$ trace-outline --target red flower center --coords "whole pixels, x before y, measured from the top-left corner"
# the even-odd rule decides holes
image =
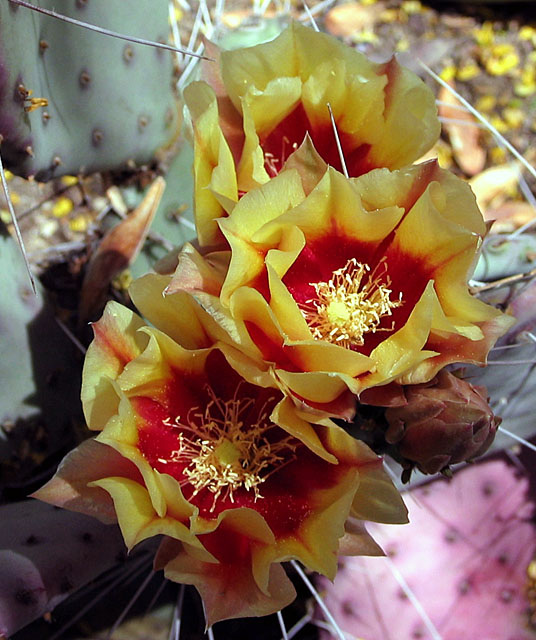
[[[286,474],[296,459],[296,452],[303,444],[270,420],[271,411],[281,398],[280,391],[255,386],[246,382],[232,369],[219,351],[213,351],[207,359],[205,374],[185,376],[183,372],[177,370],[158,396],[132,398],[133,406],[142,420],[139,430],[138,448],[150,465],[159,472],[169,474],[179,482],[185,498],[197,506],[205,517],[213,517],[225,509],[246,506],[262,512],[266,501],[272,501],[274,492],[279,493],[279,475]]]
[[[302,143],[308,132],[317,151],[325,162],[339,171],[343,170],[334,130],[331,121],[327,120],[316,126],[311,125],[301,101],[296,108],[285,118],[266,136],[260,142],[265,158],[265,169],[271,178],[278,174],[288,158]],[[350,176],[356,177],[376,168],[367,159],[370,148],[370,144],[357,144],[351,135],[338,128],[338,133],[347,170]],[[326,103],[326,114],[328,114],[328,107]]]
[[[136,396],[130,400],[141,420],[137,448],[154,470],[173,476],[179,483],[185,498],[199,508],[200,516],[212,519],[225,510],[244,507],[253,509],[263,516],[275,535],[286,535],[298,528],[311,512],[315,503],[315,492],[333,486],[346,468],[344,464],[334,465],[321,459],[296,438],[270,421],[271,412],[283,395],[277,390],[255,386],[243,380],[228,364],[221,352],[215,350],[208,357],[204,374],[195,376],[176,371],[157,397]]]
[[[396,299],[391,299],[392,291],[389,287],[391,283],[385,259],[381,260],[372,271],[368,264],[363,264],[352,258],[347,261],[345,266],[334,271],[328,282],[309,283],[314,289],[316,295],[300,305],[303,314],[315,338],[329,341],[347,348],[364,345],[364,334],[382,331],[391,331],[395,328],[393,321],[389,326],[379,327],[384,317],[392,315],[392,310],[403,305],[401,292]]]
[[[389,257],[377,256],[376,248],[344,236],[327,234],[321,238],[309,241],[283,278],[284,283],[301,310],[315,338],[332,342],[341,346],[368,354],[379,343],[381,332],[391,332],[402,325],[411,309],[408,304],[406,288],[402,289],[400,278],[393,278]]]
[[[256,407],[255,399],[241,395],[239,383],[232,399],[224,400],[218,398],[208,384],[205,388],[209,401],[202,410],[197,407],[190,409],[184,421],[179,415],[175,419],[167,418],[162,423],[177,430],[177,447],[169,452],[167,462],[183,463],[181,486],[188,484],[193,488],[192,498],[205,489],[213,494],[212,513],[220,496],[234,503],[234,492],[240,489],[253,492],[255,502],[261,496],[260,486],[273,473],[293,459],[298,443],[291,435],[274,440],[270,431],[282,431],[268,419],[275,399],[270,397],[261,407]]]

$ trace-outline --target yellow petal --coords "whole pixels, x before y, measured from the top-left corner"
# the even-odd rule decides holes
[[[305,194],[307,195],[316,187],[318,183],[327,171],[328,165],[316,150],[309,134],[306,134],[304,141],[289,157],[283,168],[285,170],[296,169],[300,175]]]
[[[429,335],[433,316],[433,299],[434,295],[433,282],[430,281],[420,299],[413,309],[405,325],[378,345],[371,353],[371,357],[376,364],[376,371],[362,380],[364,388],[376,384],[384,384],[402,375],[423,361],[437,354],[423,350]]]
[[[154,510],[146,489],[141,485],[129,479],[118,477],[110,477],[92,482],[90,486],[100,487],[109,493],[112,498],[123,537],[129,550],[137,544],[147,538],[162,534],[200,546],[189,530],[188,526],[173,518],[160,518]]]
[[[327,451],[321,442],[315,430],[310,424],[313,420],[311,415],[309,415],[309,421],[300,416],[300,412],[296,408],[294,404],[289,397],[285,397],[274,409],[270,418],[277,424],[306,445],[307,447],[321,458],[333,464],[337,464],[337,460],[335,456]]]
[[[119,400],[109,381],[116,380],[126,364],[140,353],[147,343],[147,337],[137,330],[146,324],[134,313],[116,302],[109,302],[101,319],[93,325],[95,338],[88,349],[84,365],[81,396],[85,416],[89,429],[102,429],[110,417],[116,412]]]
[[[270,595],[264,594],[255,581],[250,566],[235,562],[215,564],[201,561],[194,557],[183,547],[182,551],[165,566],[164,573],[167,578],[176,582],[194,585],[202,596],[205,611],[207,627],[219,621],[227,619],[268,615],[280,610],[292,602],[297,594],[281,565],[272,565],[269,574],[267,591]]]
[[[198,317],[197,306],[192,298],[186,293],[178,292],[165,298],[164,293],[170,282],[170,277],[156,274],[148,274],[133,281],[129,291],[133,302],[140,311],[150,322],[177,342],[187,348],[202,348],[208,346],[212,343]]]
[[[401,167],[414,161],[433,145],[439,134],[440,129],[433,95],[413,73],[399,66],[394,59],[383,65],[372,63],[366,57],[331,37],[294,23],[275,40],[250,48],[221,53],[221,66],[223,83],[237,111],[247,112],[248,135],[241,162],[244,169],[249,161],[249,176],[259,161],[251,160],[256,138],[261,141],[286,122],[296,108],[303,108],[304,119],[308,120],[317,149],[326,146],[327,139],[331,154],[335,153],[335,140],[327,104],[330,105],[352,168],[351,152],[362,148],[371,169],[375,166]],[[245,169],[241,173],[240,184],[248,185]],[[304,141],[302,137],[289,143],[298,146]],[[282,167],[275,165],[274,175]]]
[[[364,555],[369,556],[380,556],[384,555],[383,551],[380,546],[376,543],[367,531],[364,524],[359,520],[349,518],[345,524],[345,535],[340,539],[339,550],[339,555],[348,556]]]
[[[223,240],[216,221],[227,213],[216,196],[222,197],[235,203],[238,199],[237,181],[232,154],[219,125],[217,100],[214,92],[205,82],[193,82],[187,86],[184,92],[185,100],[192,115],[194,124],[195,142],[194,169],[194,186],[195,202],[194,209],[198,240],[203,247],[222,244]]]
[[[88,486],[92,481],[118,473],[124,476],[134,479],[138,476],[136,467],[112,448],[90,438],[82,443],[65,457],[59,466],[53,478],[31,496],[35,498],[54,505],[95,517],[107,524],[118,522],[111,499],[107,493],[98,488]]]

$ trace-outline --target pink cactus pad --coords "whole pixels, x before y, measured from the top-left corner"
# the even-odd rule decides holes
[[[529,604],[527,568],[536,554],[536,529],[533,523],[534,505],[527,497],[529,481],[504,461],[492,461],[473,467],[467,467],[457,473],[451,481],[438,480],[407,494],[406,500],[410,513],[410,524],[399,527],[380,525],[370,526],[371,532],[390,558],[348,558],[343,560],[334,585],[322,578],[319,586],[327,605],[348,637],[369,640],[435,640],[438,636],[443,640],[527,640],[536,638],[536,627],[530,625],[531,608]],[[437,636],[428,628],[394,576],[389,560],[404,578],[438,632]],[[322,640],[333,637],[323,631]]]

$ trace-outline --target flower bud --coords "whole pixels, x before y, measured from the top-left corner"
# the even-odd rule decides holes
[[[485,387],[476,387],[443,369],[429,383],[404,386],[404,392],[407,402],[404,406],[386,409],[385,416],[389,426],[385,435],[387,442],[394,444],[401,455],[415,464],[422,473],[432,474],[446,469],[449,465],[470,460],[484,453],[491,444],[501,420],[494,415],[487,401],[487,392]]]

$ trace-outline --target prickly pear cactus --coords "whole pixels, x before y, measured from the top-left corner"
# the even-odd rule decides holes
[[[507,235],[493,234],[487,237],[484,243],[484,250],[475,270],[474,279],[481,281],[490,281],[521,273],[527,273],[535,267],[534,257],[536,253],[536,237],[532,234],[527,233],[512,237]]]
[[[508,308],[519,322],[502,338],[498,346],[490,356],[490,363],[486,369],[468,368],[467,372],[474,384],[485,384],[489,395],[493,399],[495,411],[503,417],[502,429],[513,433],[517,436],[528,439],[533,438],[536,433],[536,424],[534,418],[534,392],[536,385],[536,338],[536,280],[529,282],[521,282],[511,290],[503,288],[499,295],[510,300]],[[516,442],[500,428],[492,445],[495,450],[511,447]]]
[[[529,478],[519,476],[514,467],[499,459],[462,470],[456,474],[451,482],[440,480],[411,492],[406,501],[410,510],[410,524],[396,529],[374,525],[374,533],[389,557],[346,559],[334,583],[322,580],[321,587],[325,594],[325,600],[343,631],[367,640],[409,639],[432,640],[439,637],[443,640],[527,640],[536,638],[527,572],[536,552],[536,530],[533,523],[534,503],[528,496]],[[401,575],[429,618],[429,624],[415,607],[396,575]],[[332,635],[323,632],[321,640],[328,640]]]
[[[3,1],[0,5],[0,134],[3,138],[2,151],[4,162],[13,172],[25,176],[33,175],[41,181],[67,173],[87,172],[119,167],[131,162],[138,164],[149,161],[157,149],[169,144],[178,133],[179,115],[172,88],[172,53],[151,47],[135,44],[90,31]],[[166,0],[142,0],[132,3],[111,3],[107,0],[77,1],[41,0],[38,5],[89,23],[130,35],[167,43],[168,29],[168,4]],[[49,104],[37,108],[39,98],[44,98]]]
[[[179,153],[173,158],[168,169],[166,187],[151,226],[153,234],[145,243],[143,248],[131,267],[131,273],[133,277],[139,277],[151,270],[156,262],[166,256],[169,251],[170,246],[180,246],[195,237],[195,228],[192,211],[193,203],[191,168],[193,160],[193,151],[188,142],[183,141]],[[137,204],[140,198],[139,192],[135,189],[127,188],[122,190],[123,198],[131,205]],[[156,240],[162,238],[170,242],[167,247],[161,242]]]
[[[0,579],[0,637],[8,636],[35,618],[53,610],[62,600],[104,571],[115,565],[124,554],[124,547],[118,527],[104,525],[94,519],[76,513],[59,510],[36,501],[26,501],[0,506],[0,517],[4,523],[9,522],[9,527],[3,526],[0,531],[0,561],[2,568]]]
[[[0,226],[0,270],[2,274],[2,298],[0,304],[0,421],[0,495],[3,488],[23,485],[47,458],[59,451],[65,451],[75,443],[75,424],[82,420],[79,398],[79,362],[68,339],[55,321],[53,308],[46,302],[42,286],[37,282],[37,295],[33,295],[16,242]]]

